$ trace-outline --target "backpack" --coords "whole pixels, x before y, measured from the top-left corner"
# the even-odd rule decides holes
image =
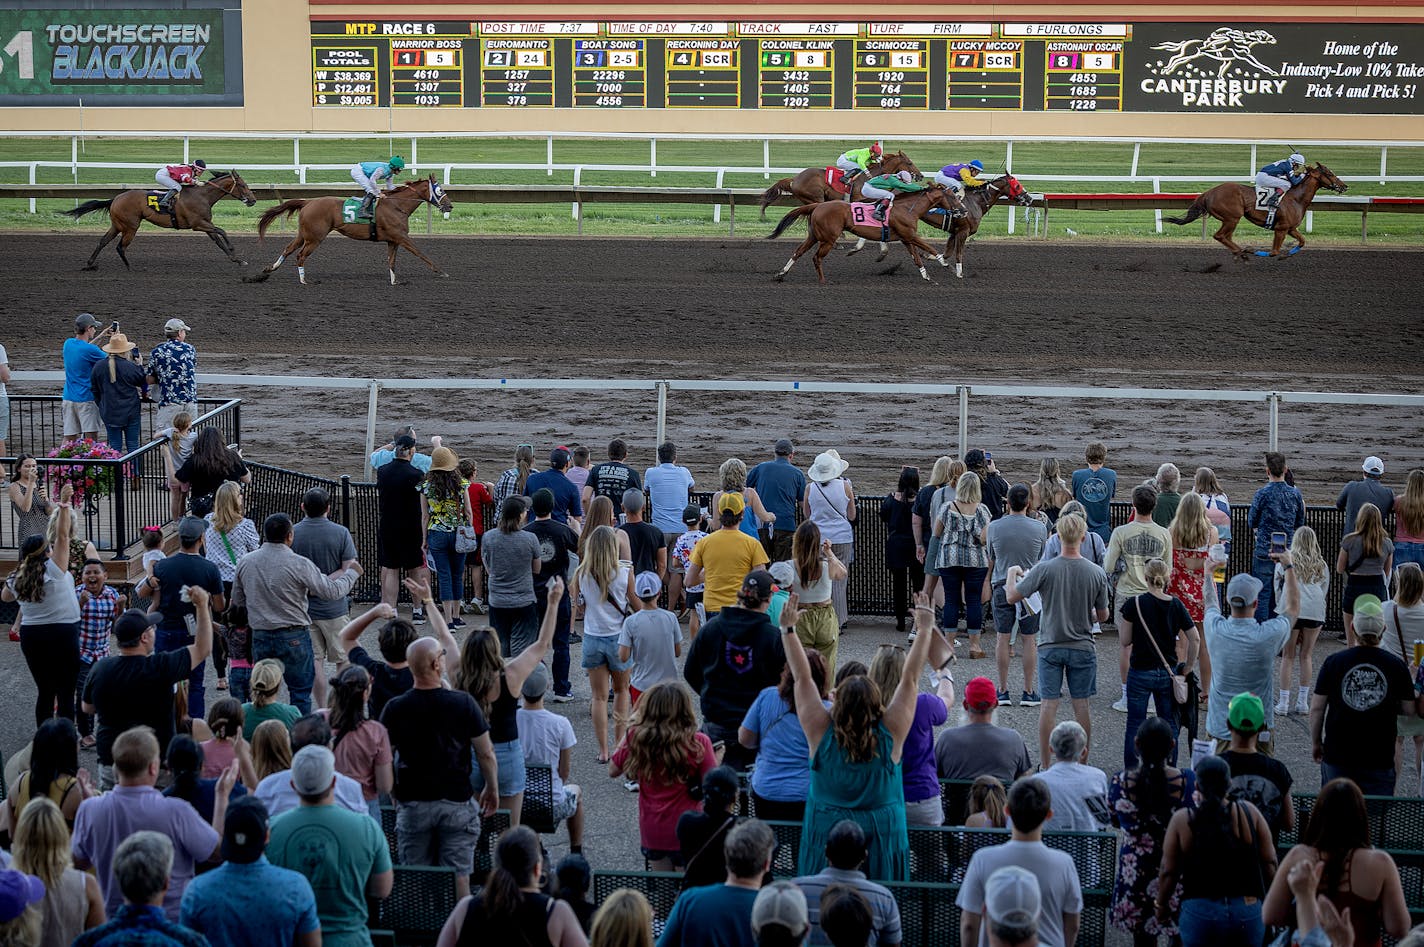
[[[1249,802],[1261,812],[1268,824],[1274,829],[1279,826],[1283,811],[1284,797],[1277,785],[1265,776],[1254,774],[1240,774],[1232,777],[1227,795],[1228,800]]]

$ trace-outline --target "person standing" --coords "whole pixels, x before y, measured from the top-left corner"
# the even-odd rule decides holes
[[[150,352],[148,367],[149,378],[160,387],[158,412],[155,421],[159,428],[170,427],[174,415],[184,411],[196,420],[201,412],[197,403],[196,348],[186,341],[190,328],[181,318],[170,318],[164,325],[166,339]]]
[[[848,625],[848,608],[847,599],[848,571],[855,559],[853,525],[858,514],[851,480],[843,476],[849,464],[833,449],[820,453],[807,473],[808,480],[803,509],[805,516],[819,527],[823,539],[831,544],[831,551],[847,570],[847,576],[832,581],[831,598],[841,630]]]
[[[1296,829],[1296,815],[1291,799],[1293,776],[1285,763],[1259,752],[1257,738],[1265,723],[1264,701],[1254,693],[1237,694],[1229,703],[1228,722],[1232,737],[1229,747],[1218,754],[1230,767],[1233,791],[1238,795],[1249,800],[1262,812],[1271,828],[1274,840],[1278,840],[1280,832]]]
[[[1170,532],[1153,520],[1158,497],[1156,489],[1147,483],[1132,490],[1134,514],[1129,522],[1112,531],[1103,568],[1116,579],[1115,600],[1122,602],[1148,591],[1150,587],[1146,577],[1147,562],[1157,558],[1170,566],[1172,559],[1172,542]],[[1120,699],[1111,706],[1119,712],[1127,712],[1127,679],[1129,668],[1129,651],[1120,650],[1119,658],[1122,689]],[[1124,622],[1119,621],[1119,635],[1123,633]]]
[[[1355,629],[1360,643],[1330,656],[1322,664],[1311,701],[1310,724],[1314,758],[1321,766],[1321,784],[1344,777],[1353,780],[1366,795],[1395,795],[1396,786],[1395,749],[1398,718],[1418,716],[1413,684],[1406,663],[1379,646],[1386,627],[1381,604],[1374,596],[1363,596],[1356,602]]]
[[[530,503],[524,496],[512,495],[501,505],[497,528],[485,535],[480,553],[488,576],[488,611],[490,626],[497,633],[504,657],[515,657],[537,639],[539,622],[534,584],[535,573],[542,575],[543,563],[542,540],[538,532],[521,529]],[[534,492],[539,504],[536,518],[562,525],[553,515],[556,503],[552,491],[542,488]]]
[[[1257,602],[1254,615],[1257,622],[1265,622],[1276,608],[1273,580],[1275,564],[1272,554],[1275,546],[1274,537],[1287,545],[1297,529],[1305,524],[1304,502],[1300,491],[1286,482],[1286,459],[1282,453],[1272,451],[1265,454],[1268,482],[1253,497],[1248,514],[1248,524],[1254,532],[1254,541],[1251,574],[1267,592]]]
[[[983,596],[989,571],[989,555],[987,547],[987,528],[994,518],[989,507],[983,503],[983,481],[977,474],[967,470],[957,481],[953,497],[941,507],[932,530],[937,543],[934,570],[944,583],[944,625],[952,638],[956,634],[962,600],[971,660],[986,657],[980,642],[983,619]]]
[[[1121,601],[1119,608],[1121,623],[1120,644],[1129,661],[1127,680],[1127,723],[1124,736],[1124,768],[1131,770],[1138,764],[1134,738],[1146,717],[1149,698],[1154,701],[1157,716],[1173,726],[1173,733],[1177,733],[1176,704],[1170,676],[1177,672],[1178,637],[1186,643],[1186,658],[1181,670],[1184,675],[1193,671],[1200,652],[1200,639],[1197,627],[1182,601],[1166,591],[1167,567],[1161,559],[1151,559],[1146,566],[1147,591]],[[1177,754],[1174,740],[1171,762],[1176,765]]]
[[[423,552],[423,545],[420,485],[425,475],[411,462],[417,445],[413,436],[406,434],[397,437],[394,444],[395,458],[377,469],[376,480],[378,499],[378,559],[380,571],[381,601],[394,607],[398,602],[402,570],[417,582],[429,583],[429,575]],[[413,603],[412,622],[422,625],[426,619],[421,603]]]
[[[1365,596],[1374,596],[1377,601],[1388,597],[1388,581],[1393,573],[1393,545],[1383,525],[1381,510],[1372,503],[1364,503],[1360,507],[1356,520],[1346,525],[1354,527],[1342,540],[1336,563],[1336,572],[1346,577],[1341,599],[1341,607],[1349,646],[1354,647],[1357,642],[1353,619],[1356,601]]]
[[[391,441],[369,454],[368,464],[372,470],[376,470],[395,459],[397,443],[403,436],[408,436],[414,441],[418,440],[413,424],[405,424],[397,429]],[[410,458],[411,464],[423,473],[429,472],[431,462],[431,455],[415,451]],[[439,434],[430,437],[432,449],[441,446],[442,438]]]
[[[1424,564],[1424,470],[1414,468],[1408,475],[1403,493],[1396,495],[1393,508],[1395,515],[1395,565],[1407,563]]]
[[[452,629],[462,628],[466,624],[460,617],[460,608],[463,597],[465,554],[457,549],[457,537],[461,528],[473,526],[468,490],[469,484],[458,472],[459,461],[454,451],[442,446],[433,450],[431,467],[420,487],[422,528],[428,557],[435,564],[440,605],[447,626]]]
[[[984,584],[992,586],[992,592],[983,596],[992,600],[992,612],[996,629],[996,663],[998,674],[998,703],[1009,703],[1008,681],[1011,636],[1017,621],[1022,656],[1024,684],[1020,704],[1029,707],[1041,705],[1041,697],[1037,690],[1037,638],[1040,617],[1025,609],[1022,615],[1008,603],[1004,590],[1009,567],[1016,566],[1027,573],[1041,558],[1047,543],[1047,529],[1042,523],[1026,515],[1031,498],[1029,486],[1017,483],[1009,489],[1007,498],[1009,515],[990,523],[986,531],[989,568]]]
[[[646,500],[640,489],[630,488],[621,499],[621,504],[626,520],[619,529],[627,535],[634,573],[652,572],[657,574],[661,583],[661,576],[667,574],[668,548],[662,530],[644,520]]]
[[[879,515],[886,528],[885,561],[892,578],[893,605],[897,632],[906,632],[912,592],[922,588],[924,580],[924,569],[916,554],[916,542],[913,527],[913,509],[919,490],[919,473],[917,467],[902,467],[895,493],[883,499]]]
[[[741,493],[727,492],[720,497],[717,507],[720,528],[702,540],[693,548],[686,577],[688,586],[704,585],[703,600],[704,608],[710,620],[721,608],[736,604],[745,577],[754,570],[763,569],[768,564],[764,550],[758,542],[739,529],[745,507]]]
[[[581,500],[583,488],[586,484],[591,473],[591,450],[585,445],[576,444],[571,449],[571,467],[565,472],[570,481],[580,492]]]
[[[304,495],[302,504],[305,517],[293,527],[293,551],[313,562],[321,573],[327,575],[340,574],[357,562],[357,552],[350,530],[329,519],[331,497],[323,488],[313,488]],[[327,660],[335,663],[337,676],[346,666],[346,654],[340,643],[340,635],[348,620],[351,600],[349,596],[335,599],[328,599],[309,596],[307,606],[311,622],[311,633],[314,662],[319,662],[313,688],[313,698],[318,707],[327,707],[327,678],[325,667]]]
[[[964,462],[967,470],[975,474],[980,479],[982,500],[990,512],[992,519],[997,520],[1005,514],[1005,501],[1010,485],[998,470],[990,452],[974,449],[965,454]]]
[[[89,672],[98,661],[108,656],[110,638],[116,620],[127,608],[127,597],[108,584],[108,575],[101,560],[88,560],[84,564],[80,585],[75,589],[81,613],[79,643],[80,666],[75,688],[76,724],[81,737],[80,747],[87,749],[96,745],[93,735],[94,715],[82,712],[82,696]]]
[[[90,313],[81,313],[75,320],[75,335],[65,341],[62,351],[65,380],[62,398],[63,436],[66,443],[79,439],[96,440],[102,421],[93,395],[92,378],[94,366],[105,359],[106,355],[96,342],[106,342],[117,327],[117,322],[101,330],[99,321]]]
[[[137,451],[142,445],[142,399],[147,393],[147,383],[143,368],[129,357],[137,346],[121,333],[114,333],[102,349],[108,358],[93,365],[90,381],[93,398],[105,427],[108,444],[122,455]],[[127,471],[131,477],[133,489],[138,489],[141,482],[134,467],[130,466]]]
[[[681,512],[691,499],[695,481],[688,468],[676,464],[676,447],[670,440],[660,445],[657,450],[658,466],[645,470],[643,482],[651,504],[651,523],[663,531],[666,548],[672,548],[685,528],[681,520]],[[674,559],[668,562],[668,573],[664,578],[668,590],[669,602],[674,604],[682,597],[683,579],[682,565]]]
[[[595,496],[605,496],[613,503],[615,519],[622,512],[621,505],[624,494],[631,489],[641,489],[642,483],[637,471],[626,464],[627,446],[623,438],[614,438],[608,445],[608,460],[597,465],[586,473],[586,482],[580,486],[582,504],[586,509]]]
[[[264,544],[239,562],[233,589],[233,604],[247,608],[251,631],[251,657],[256,662],[270,657],[281,661],[292,704],[305,715],[311,712],[311,694],[315,672],[307,600],[312,595],[327,599],[344,599],[364,571],[359,562],[353,562],[334,578],[321,573],[313,562],[292,551],[293,530],[291,520],[283,513],[269,515],[263,525]]]
[[[1181,475],[1180,470],[1176,465],[1169,462],[1160,465],[1152,484],[1157,492],[1157,502],[1152,511],[1152,521],[1165,529],[1170,527],[1182,498],[1179,488]]]
[[[536,615],[543,615],[547,610],[549,581],[570,575],[571,554],[577,549],[579,537],[567,526],[552,519],[554,499],[550,491],[539,491],[531,499],[531,510],[535,518],[522,531],[535,535],[539,545],[539,566],[532,577]],[[571,605],[567,595],[559,598],[552,649],[551,672],[553,679],[553,701],[558,704],[573,700],[570,676]]]
[[[523,493],[528,498],[540,489],[547,488],[553,493],[555,502],[552,516],[555,520],[570,526],[576,533],[582,530],[583,509],[580,499],[580,491],[569,480],[565,472],[570,459],[570,453],[567,447],[559,446],[550,451],[550,465],[548,469],[530,475],[525,482]]]
[[[776,515],[770,538],[765,544],[765,550],[772,561],[785,561],[791,557],[792,538],[797,525],[797,505],[806,492],[806,477],[794,464],[795,447],[791,439],[783,437],[775,441],[773,459],[758,464],[747,473],[746,485],[756,490],[766,510]]]
[[[4,345],[0,343],[0,456],[7,456],[6,443],[10,435],[10,412],[9,401],[6,387],[11,380],[11,368]]]
[[[158,624],[156,650],[162,652],[176,651],[192,643],[196,630],[197,610],[195,601],[183,601],[185,588],[200,587],[207,592],[215,613],[221,613],[227,606],[220,569],[202,554],[203,541],[208,529],[208,521],[189,515],[180,521],[178,528],[180,551],[153,565],[153,579],[145,579],[136,586],[136,595],[157,596],[161,618]],[[204,715],[205,673],[201,663],[193,668],[189,681],[189,714],[196,719]]]
[[[1085,453],[1086,467],[1075,471],[1072,476],[1072,486],[1073,498],[1083,506],[1090,531],[1097,534],[1106,544],[1110,537],[1110,504],[1116,492],[1117,476],[1113,469],[1106,467],[1107,451],[1105,444],[1096,441],[1087,445]]]
[[[1336,508],[1343,511],[1345,515],[1344,522],[1348,530],[1355,526],[1361,507],[1367,503],[1373,503],[1382,514],[1388,514],[1393,510],[1395,499],[1393,491],[1381,482],[1386,467],[1379,457],[1371,455],[1365,458],[1362,465],[1363,476],[1358,480],[1350,481],[1343,486],[1336,500]]]

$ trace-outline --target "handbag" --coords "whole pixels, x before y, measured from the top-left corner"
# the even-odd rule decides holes
[[[1140,608],[1140,599],[1134,599],[1134,606],[1138,615],[1138,620],[1164,667],[1168,671],[1171,682],[1173,697],[1176,704],[1181,705],[1187,703],[1189,696],[1189,685],[1185,675],[1176,674],[1165,658],[1158,644],[1147,627]]]
[[[476,551],[479,543],[479,538],[472,525],[459,525],[456,530],[454,545],[457,554],[468,554]]]

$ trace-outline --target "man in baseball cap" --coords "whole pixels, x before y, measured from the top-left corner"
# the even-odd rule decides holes
[[[1394,506],[1394,492],[1381,482],[1386,466],[1380,457],[1371,455],[1364,458],[1361,467],[1363,474],[1360,479],[1347,482],[1342,488],[1336,500],[1336,507],[1345,513],[1343,532],[1347,534],[1355,530],[1360,509],[1367,503],[1372,503],[1383,513],[1388,513]]]
[[[795,446],[791,438],[783,437],[775,441],[773,459],[758,464],[748,472],[745,485],[755,489],[765,509],[777,517],[772,525],[771,538],[763,540],[765,551],[775,561],[791,559],[792,542],[797,525],[797,508],[805,494],[807,484],[804,473],[794,464]]]
[[[579,489],[568,479],[566,472],[571,454],[566,446],[557,446],[550,451],[548,469],[533,474],[527,478],[524,494],[531,497],[540,489],[549,489],[555,500],[552,517],[555,521],[569,526],[577,532],[581,530],[583,513]]]
[[[1008,865],[995,870],[985,882],[984,895],[985,914],[989,923],[988,934],[991,947],[1035,947],[1038,943],[1038,925],[1041,906],[1041,895],[1038,879],[1031,871],[1016,865]]]
[[[990,678],[981,676],[969,680],[963,690],[963,705],[967,718],[961,726],[944,728],[935,744],[936,765],[940,778],[973,780],[982,775],[994,775],[1006,786],[1032,768],[1025,740],[1013,728],[995,725],[994,715],[998,702],[996,685]]]
[[[760,889],[753,904],[751,918],[752,931],[762,943],[764,928],[779,927],[780,931],[766,930],[767,943],[800,943],[805,937],[809,928],[807,898],[796,885],[787,881],[777,881]]]
[[[191,328],[181,318],[170,318],[164,325],[165,341],[151,349],[147,365],[149,377],[160,389],[156,422],[158,428],[171,427],[173,417],[181,411],[196,419],[199,415],[196,376],[196,349],[185,339]]]
[[[1228,764],[1234,783],[1242,787],[1244,794],[1264,815],[1274,834],[1295,828],[1295,812],[1289,800],[1294,778],[1285,764],[1259,751],[1258,740],[1266,720],[1265,702],[1254,693],[1239,693],[1231,699],[1228,709],[1228,724],[1231,734],[1230,746],[1217,754]]]
[[[62,397],[63,435],[66,443],[79,438],[95,440],[103,425],[92,389],[92,374],[94,366],[108,357],[98,344],[106,341],[114,327],[104,327],[96,317],[86,311],[75,318],[73,337],[66,339],[61,350],[65,379]]]

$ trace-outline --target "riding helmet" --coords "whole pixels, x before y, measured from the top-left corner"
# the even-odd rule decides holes
[[[193,165],[198,168],[205,169],[207,168],[206,162],[202,159],[196,159],[193,161]]]
[[[871,144],[870,147],[871,152],[875,154],[882,154],[882,144],[877,141]]]
[[[977,159],[973,159],[970,163],[970,167],[980,171],[984,170],[984,167],[981,161]]]
[[[406,166],[403,157],[396,155],[389,160],[389,165],[393,170],[398,171],[402,170]]]
[[[1304,156],[1298,153],[1294,153],[1290,155],[1290,161],[1294,164],[1303,166],[1306,164],[1306,160]]]

